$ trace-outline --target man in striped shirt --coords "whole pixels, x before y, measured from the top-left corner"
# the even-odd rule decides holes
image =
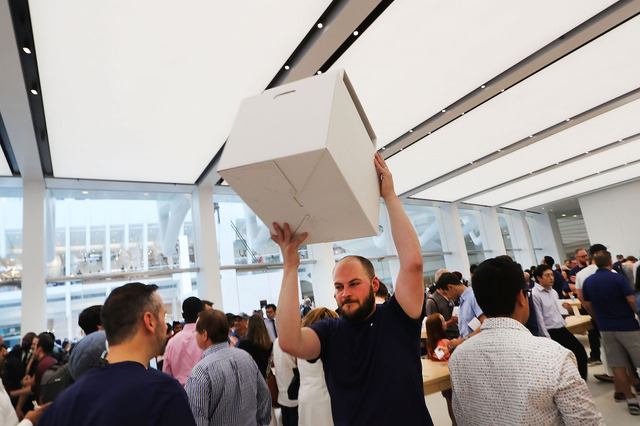
[[[205,310],[200,313],[196,326],[196,340],[200,348],[204,349],[203,358],[193,369],[185,386],[192,412],[198,426],[211,425],[243,426],[251,424],[268,425],[271,420],[271,397],[266,383],[251,356],[245,351],[230,347],[227,340],[229,325],[226,315],[219,310]]]

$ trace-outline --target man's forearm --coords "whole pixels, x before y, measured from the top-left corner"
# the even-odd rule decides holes
[[[391,230],[395,246],[398,253],[398,259],[401,266],[415,267],[419,267],[422,274],[422,258],[421,249],[418,237],[414,228],[405,211],[401,202],[395,193],[385,197],[384,199],[389,215]]]
[[[282,285],[279,298],[278,309],[278,333],[280,345],[284,352],[289,352],[293,349],[298,348],[300,344],[300,333],[301,325],[300,312],[298,300],[298,270],[297,265],[288,264],[285,262]]]

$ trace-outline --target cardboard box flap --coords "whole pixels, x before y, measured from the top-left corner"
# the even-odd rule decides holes
[[[357,110],[359,115],[362,122],[365,127],[375,149],[376,148],[377,142],[377,138],[368,118],[365,113],[364,109],[355,91],[345,70],[339,70],[339,75],[342,74],[342,79]]]
[[[221,157],[217,170],[225,170],[248,164],[277,159],[299,153],[325,148],[325,144],[333,95],[332,91],[336,80],[335,76],[329,74],[299,81],[268,90],[259,95],[243,100]]]

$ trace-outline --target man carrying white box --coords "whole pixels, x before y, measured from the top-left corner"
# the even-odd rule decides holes
[[[280,347],[295,357],[307,360],[323,359],[326,382],[331,398],[333,417],[335,425],[380,424],[433,425],[424,400],[420,355],[420,333],[424,312],[423,265],[420,245],[415,231],[394,190],[392,176],[381,156],[376,154],[375,165],[380,181],[380,193],[386,204],[400,264],[395,293],[387,303],[376,306],[374,294],[380,284],[368,259],[349,255],[336,264],[333,275],[336,300],[343,317],[319,322],[310,327],[301,329],[298,301],[298,268],[300,260],[297,250],[308,234],[293,235],[288,224],[283,227],[275,223],[272,238],[281,248],[284,265],[283,282],[278,306]]]

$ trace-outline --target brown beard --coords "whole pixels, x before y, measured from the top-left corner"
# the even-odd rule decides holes
[[[351,313],[347,313],[343,310],[344,302],[340,306],[340,311],[341,315],[345,320],[356,323],[360,323],[365,321],[366,319],[370,317],[373,312],[375,305],[375,295],[373,291],[373,286],[371,286],[369,293],[361,304],[356,310]]]

